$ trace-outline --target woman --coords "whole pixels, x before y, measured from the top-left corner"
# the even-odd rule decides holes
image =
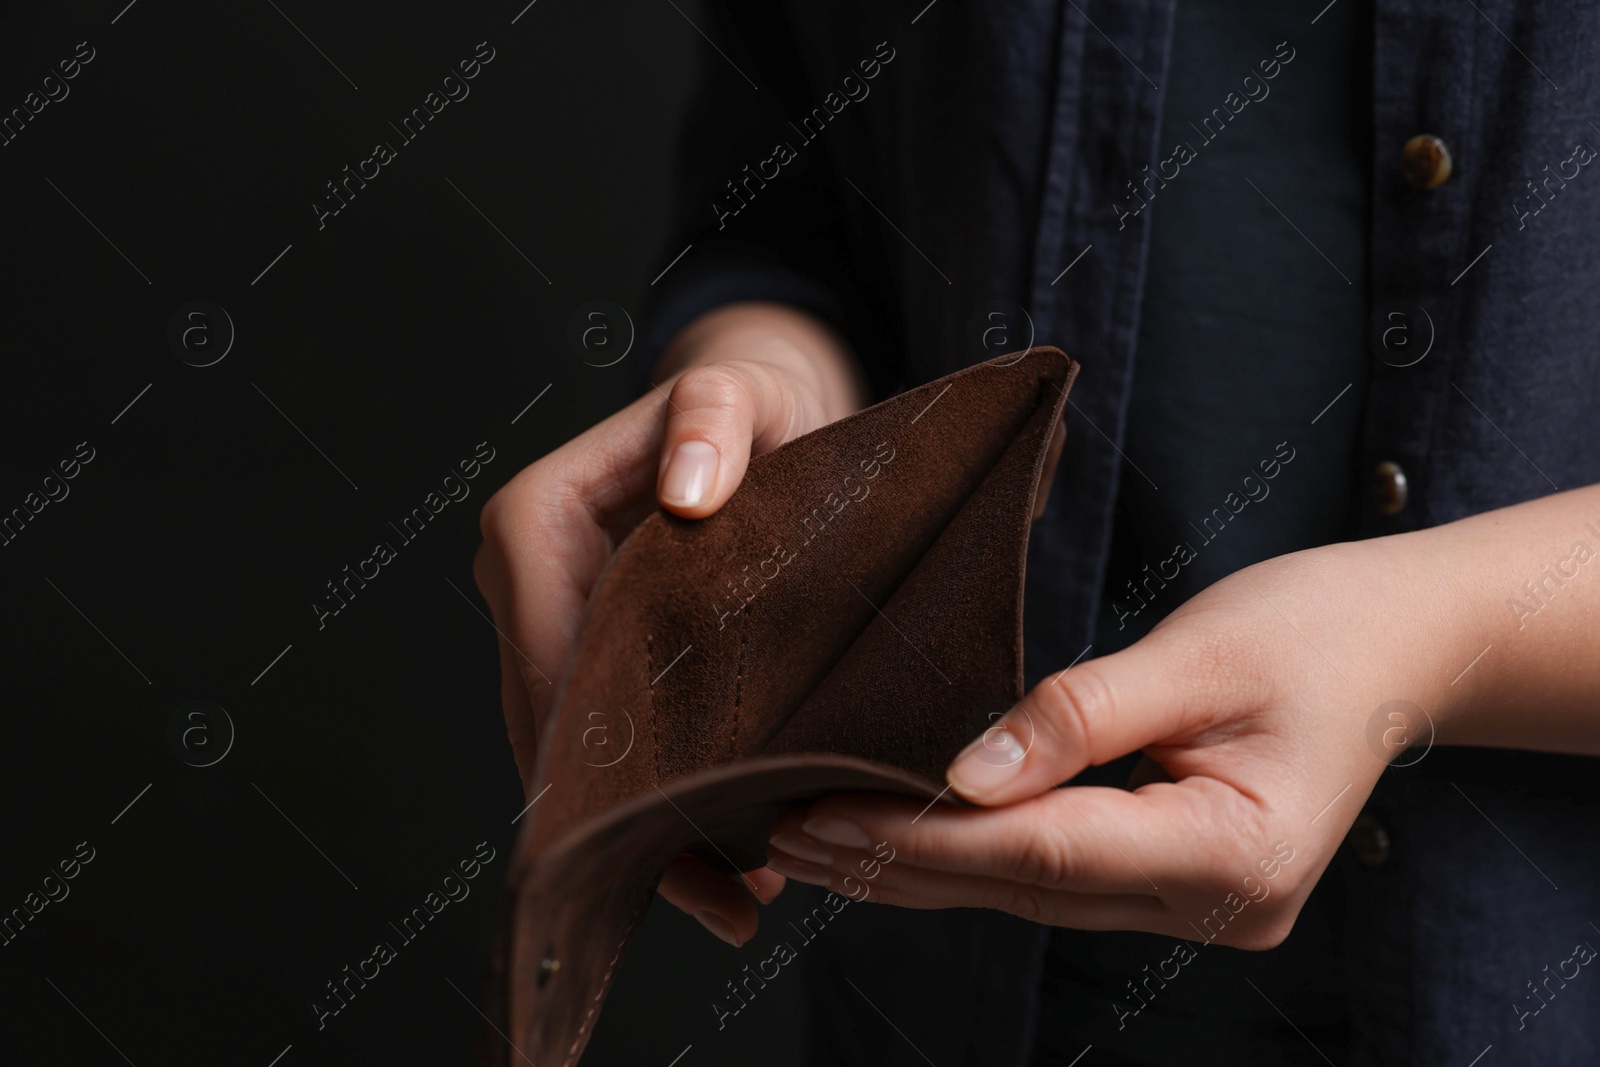
[[[874,936],[812,959],[811,1063],[956,1063],[1167,1063],[1215,1047],[1218,1062],[1560,1063],[1600,1057],[1600,981],[1584,974],[1600,940],[1593,757],[1600,753],[1600,432],[1596,425],[1600,183],[1590,179],[1600,29],[1565,5],[1316,4],[1304,10],[1261,2],[939,3],[916,12],[728,12],[683,159],[692,244],[657,283],[655,384],[639,401],[524,471],[486,507],[479,577],[500,628],[549,676],[561,669],[589,589],[617,541],[657,503],[686,519],[711,515],[736,489],[749,459],[895,389],[1039,340],[1081,360],[1066,447],[1030,550],[1026,613],[1031,693],[948,770],[952,788],[980,809],[932,809],[884,798],[829,797],[777,826],[768,868],[749,875],[765,903],[790,879],[834,886],[876,840],[896,847],[875,888]],[[754,934],[760,908],[742,884],[683,857],[661,884],[664,896],[735,945]],[[508,729],[526,778],[551,687],[501,646]]]

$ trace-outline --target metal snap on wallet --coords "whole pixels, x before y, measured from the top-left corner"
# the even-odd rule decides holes
[[[947,762],[1022,695],[1022,592],[1028,536],[1037,492],[1077,365],[1056,348],[1038,348],[978,364],[814,431],[752,461],[742,485],[720,512],[696,522],[657,512],[626,538],[597,585],[544,735],[530,796],[537,796],[516,841],[488,996],[483,1062],[569,1067],[579,1061],[625,948],[670,860],[687,850],[728,871],[760,867],[771,821],[789,806],[835,791],[880,791],[932,799],[942,795]]]

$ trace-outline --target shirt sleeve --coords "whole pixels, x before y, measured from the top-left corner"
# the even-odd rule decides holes
[[[850,345],[879,399],[903,385],[904,365],[892,341],[884,288],[887,275],[876,235],[861,232],[858,215],[846,209],[836,150],[845,131],[831,128],[808,140],[789,118],[807,114],[827,90],[815,88],[800,60],[793,32],[775,5],[731,4],[714,8],[702,24],[718,45],[703,48],[699,86],[683,119],[674,174],[677,191],[674,222],[664,259],[683,253],[649,289],[642,367],[647,374],[672,338],[697,316],[729,303],[754,300],[777,301],[814,314],[830,324]]]

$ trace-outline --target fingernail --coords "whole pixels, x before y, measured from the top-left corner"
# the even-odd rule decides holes
[[[709,910],[702,910],[695,913],[695,918],[709,931],[720,939],[736,948],[741,946],[742,942],[737,938],[735,930],[731,922],[719,914]]]
[[[664,502],[685,507],[697,507],[709,498],[715,483],[718,455],[717,450],[706,441],[690,440],[679,444],[670,458],[661,484],[660,495]]]
[[[870,846],[871,840],[862,828],[851,822],[838,816],[826,815],[819,815],[806,820],[802,825],[802,830],[821,841],[846,847],[865,848]]]
[[[770,905],[781,891],[781,887],[765,889],[757,887],[755,883],[747,878],[753,895],[764,905]]]
[[[819,864],[828,865],[832,863],[832,855],[817,842],[804,834],[788,830],[772,834],[771,841],[772,845],[793,856]]]
[[[958,792],[970,796],[990,793],[1016,777],[1019,772],[1026,750],[1022,740],[1002,724],[988,729],[957,756],[947,771],[947,779]]]
[[[770,851],[767,863],[768,868],[787,878],[807,884],[826,887],[830,884],[831,873],[828,868],[808,862],[778,851]]]

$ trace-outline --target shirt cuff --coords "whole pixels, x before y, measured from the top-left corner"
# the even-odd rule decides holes
[[[695,250],[672,268],[648,309],[643,358],[639,363],[641,388],[646,387],[660,357],[673,338],[694,319],[721,306],[744,301],[767,301],[784,304],[816,315],[844,335],[842,303],[831,289],[814,279],[771,260],[737,249],[723,247]]]

